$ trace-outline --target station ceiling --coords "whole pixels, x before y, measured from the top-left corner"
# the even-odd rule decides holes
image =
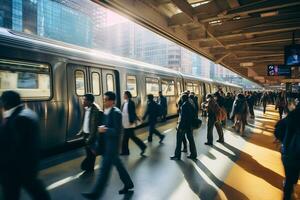
[[[266,67],[269,64],[284,64],[284,46],[292,44],[294,32],[295,43],[299,43],[300,37],[300,0],[91,0],[132,19],[150,29],[214,61],[251,80],[263,85],[278,85],[282,78],[272,77],[268,77]]]

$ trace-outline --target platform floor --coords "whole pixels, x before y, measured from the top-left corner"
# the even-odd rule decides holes
[[[176,132],[175,128],[176,124],[174,119],[165,124],[160,124],[158,129],[166,135],[163,145],[158,143],[158,138],[154,138],[153,143],[147,143],[148,147],[145,153],[146,157],[141,157],[138,147],[130,143],[131,156],[121,157],[125,165],[128,169],[135,185],[134,193],[124,196],[118,194],[118,190],[123,187],[115,169],[114,169],[103,199],[108,200],[130,199],[137,200],[191,200],[202,199],[206,200],[217,199],[223,199],[244,200],[248,199],[263,200],[276,200],[282,199],[282,185],[284,177],[283,169],[280,158],[279,145],[274,142],[273,132],[274,126],[278,119],[278,115],[273,106],[268,106],[265,116],[259,108],[255,112],[256,116],[255,120],[248,119],[249,124],[246,129],[246,137],[242,137],[229,128],[224,129],[225,139],[224,145],[215,142],[213,147],[205,146],[206,136],[206,125],[205,121],[200,129],[194,131],[195,140],[198,153],[197,161],[193,161],[186,158],[187,153],[183,153],[182,161],[173,161],[168,158],[173,155],[175,146]],[[98,173],[97,169],[94,174],[87,176],[83,176],[80,168],[80,164],[84,157],[80,156],[68,161],[41,170],[40,177],[45,182],[53,200],[79,200],[83,199],[80,193],[90,189]],[[300,182],[297,183],[295,199],[300,199]],[[140,130],[139,137],[146,141],[147,133],[145,130]],[[21,198],[25,200],[29,199],[25,191]],[[217,139],[216,129],[214,131],[214,140]],[[96,168],[99,167],[100,158],[98,158]],[[226,126],[231,127],[231,123]]]

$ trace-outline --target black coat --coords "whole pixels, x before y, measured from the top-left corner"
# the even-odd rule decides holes
[[[136,110],[134,101],[133,101],[130,99],[128,99],[128,109],[129,121],[130,123],[134,123],[138,118],[136,114]],[[124,102],[121,107],[121,110],[123,110],[124,104]]]
[[[157,103],[153,101],[148,101],[148,102],[147,106],[146,111],[143,117],[143,120],[145,120],[148,115],[149,118],[148,119],[149,123],[156,123],[158,115],[159,115],[159,107]]]
[[[39,152],[39,133],[40,135],[39,127],[38,118],[36,114],[32,111],[28,109],[24,109],[24,106],[19,106],[2,124],[0,128],[0,173],[16,173],[16,171],[23,176],[32,176],[36,174],[38,170]]]
[[[122,114],[120,110],[116,107],[113,107],[108,115],[104,115],[104,125],[108,128],[106,132],[104,133],[99,133],[104,135],[105,148],[104,152],[104,156],[117,156],[119,153],[119,146],[120,138],[122,131]]]
[[[181,107],[180,114],[180,119],[178,128],[181,129],[191,129],[192,125],[192,120],[193,120],[195,116],[194,115],[194,109],[191,104],[187,101],[186,102],[185,101]]]

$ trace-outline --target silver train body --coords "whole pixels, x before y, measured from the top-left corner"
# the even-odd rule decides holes
[[[176,103],[181,92],[185,90],[195,91],[199,99],[199,105],[207,93],[213,93],[221,86],[224,92],[242,91],[241,87],[235,85],[218,82],[188,75],[162,67],[141,62],[121,57],[98,51],[71,45],[26,34],[18,33],[5,29],[0,28],[0,74],[0,78],[5,79],[5,77],[18,77],[15,79],[7,81],[6,85],[13,84],[16,80],[16,88],[5,87],[3,80],[0,80],[0,93],[7,89],[17,89],[21,94],[25,105],[35,111],[39,115],[42,134],[42,146],[43,150],[47,150],[81,140],[76,135],[81,128],[83,113],[83,109],[81,103],[82,94],[89,92],[95,94],[96,103],[103,109],[103,94],[108,90],[114,90],[117,94],[117,106],[121,105],[123,91],[128,89],[135,93],[133,99],[136,104],[138,116],[142,116],[147,103],[146,95],[149,91],[157,95],[158,90],[165,90],[167,94],[168,110],[168,117],[177,115]],[[37,86],[38,83],[43,86]]]

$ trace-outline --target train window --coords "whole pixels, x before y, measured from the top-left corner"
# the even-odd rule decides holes
[[[195,94],[199,94],[199,88],[197,84],[193,84],[193,90]]]
[[[194,91],[193,84],[193,83],[187,83],[186,85],[187,91],[188,89],[191,93],[192,92]]]
[[[106,76],[107,90],[108,91],[114,91],[114,82],[113,75],[111,74],[107,74]]]
[[[154,94],[152,95],[157,96],[159,91],[159,80],[156,78],[146,78],[146,94]]]
[[[0,59],[0,94],[6,90],[12,90],[16,91],[20,94],[23,99],[49,99],[51,94],[50,89],[50,69],[49,65],[43,64],[9,60],[4,59]]]
[[[100,95],[100,77],[99,73],[93,72],[92,75],[92,89],[93,95],[97,95],[96,96]]]
[[[177,82],[177,89],[178,95],[181,95],[182,92],[181,87],[181,83],[179,82]]]
[[[82,71],[76,70],[75,72],[75,76],[76,90],[76,94],[80,96],[84,95],[85,93],[85,81],[84,72]]]
[[[203,91],[202,84],[201,82],[198,87],[199,87],[200,96],[201,95],[203,95]]]
[[[173,80],[163,80],[161,81],[162,85],[162,91],[163,95],[168,96],[174,96],[175,94],[175,84]]]
[[[132,93],[132,97],[136,97],[137,95],[137,87],[136,76],[132,75],[127,75],[127,90],[130,91],[131,95]]]

